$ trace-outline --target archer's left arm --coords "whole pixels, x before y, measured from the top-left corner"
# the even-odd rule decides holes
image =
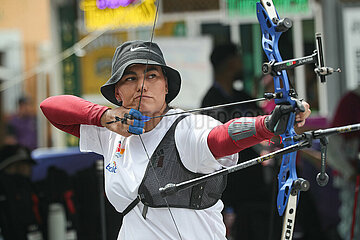
[[[277,105],[271,115],[254,117],[247,117],[234,119],[222,125],[213,128],[209,134],[207,140],[209,148],[215,158],[218,158],[230,155],[257,144],[265,140],[269,140],[274,136],[275,128],[280,129],[286,129],[282,125],[286,126],[287,122],[283,122],[279,120],[285,115],[295,110],[289,105]],[[311,112],[309,108],[309,104],[303,101],[304,111],[296,114],[295,121],[297,122],[297,126],[300,127],[304,125],[306,118],[308,118]],[[277,132],[277,136],[283,133],[281,132]]]

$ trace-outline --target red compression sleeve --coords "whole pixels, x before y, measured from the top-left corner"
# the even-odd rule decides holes
[[[77,137],[80,137],[80,125],[83,124],[101,126],[101,117],[104,112],[110,108],[96,104],[90,102],[75,96],[67,95],[60,95],[47,98],[40,105],[40,107],[46,117],[53,125],[61,130],[71,134]]]
[[[215,158],[219,158],[237,153],[246,148],[250,147],[259,143],[265,140],[269,140],[275,135],[267,129],[264,124],[265,116],[260,116],[250,119],[255,119],[255,126],[256,134],[252,136],[236,141],[233,140],[228,132],[229,125],[236,119],[231,120],[223,125],[220,125],[211,130],[207,139],[208,145],[210,150]]]

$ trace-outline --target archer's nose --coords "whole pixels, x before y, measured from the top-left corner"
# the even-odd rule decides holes
[[[137,83],[137,91],[138,91],[142,92],[140,91],[146,92],[147,90],[147,84],[145,79],[143,78],[141,78]]]

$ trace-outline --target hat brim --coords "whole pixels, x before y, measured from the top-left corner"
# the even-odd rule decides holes
[[[101,92],[104,97],[109,101],[114,104],[118,106],[122,106],[122,102],[118,101],[115,96],[115,87],[116,83],[120,80],[124,73],[125,69],[129,66],[133,64],[155,65],[160,66],[165,70],[168,83],[168,93],[165,99],[167,103],[170,103],[178,94],[180,90],[181,86],[181,78],[180,73],[176,70],[170,67],[163,64],[159,64],[159,63],[152,60],[138,59],[133,60],[129,61],[116,71],[110,78],[101,88]]]

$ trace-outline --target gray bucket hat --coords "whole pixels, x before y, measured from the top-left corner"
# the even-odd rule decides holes
[[[112,73],[110,78],[101,88],[101,92],[104,97],[112,103],[116,105],[121,106],[123,102],[118,102],[115,96],[115,85],[122,77],[124,72],[127,67],[133,64],[141,64],[156,65],[161,66],[166,75],[168,82],[168,93],[165,99],[167,103],[171,102],[178,94],[180,90],[181,83],[181,79],[180,75],[178,71],[166,65],[163,55],[159,47],[156,43],[152,42],[147,42],[136,40],[138,41],[132,41],[126,42],[121,45],[116,49],[112,62]]]

